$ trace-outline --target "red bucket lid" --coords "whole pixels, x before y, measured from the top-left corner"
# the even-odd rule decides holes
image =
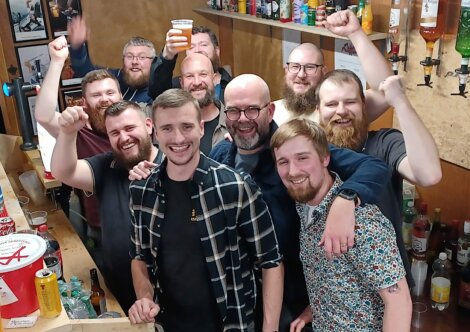
[[[11,234],[0,237],[0,273],[4,273],[17,270],[33,263],[43,256],[46,250],[46,243],[44,239],[39,236],[31,234],[25,234],[20,233],[16,234]]]

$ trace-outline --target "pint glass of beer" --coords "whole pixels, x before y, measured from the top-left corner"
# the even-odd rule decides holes
[[[173,20],[171,21],[173,29],[177,29],[182,31],[182,36],[185,36],[187,39],[187,46],[180,47],[176,48],[180,51],[190,49],[191,45],[191,38],[192,32],[193,20],[185,19],[179,19],[177,20]]]

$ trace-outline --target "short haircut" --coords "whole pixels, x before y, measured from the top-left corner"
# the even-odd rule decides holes
[[[357,75],[353,72],[349,70],[345,69],[337,69],[329,72],[323,76],[316,87],[315,92],[315,98],[318,106],[320,104],[320,100],[319,95],[321,87],[325,81],[331,81],[337,85],[345,83],[356,83],[362,102],[365,103],[365,97],[362,85],[362,83]]]
[[[151,52],[150,56],[155,58],[156,54],[156,53],[154,45],[150,40],[140,37],[132,37],[124,46],[123,51],[123,55],[125,55],[126,51],[129,46],[145,46],[149,48]]]
[[[296,118],[287,122],[279,127],[271,138],[271,148],[273,157],[275,161],[275,149],[279,148],[287,141],[298,136],[303,136],[312,142],[313,146],[320,157],[324,158],[330,155],[328,143],[326,135],[322,128],[319,125],[312,121],[307,119],[300,119]]]
[[[108,78],[113,80],[116,83],[117,89],[121,94],[119,82],[116,77],[107,70],[105,69],[98,69],[89,72],[84,76],[81,82],[82,94],[85,97],[87,85],[96,81],[100,81]]]
[[[192,35],[194,35],[200,33],[207,33],[209,36],[212,43],[215,48],[220,46],[219,45],[218,40],[216,35],[215,34],[212,30],[205,26],[193,26],[192,31]]]
[[[319,47],[312,43],[302,43],[298,45],[289,53],[288,60],[289,63],[290,61],[291,55],[296,52],[306,52],[304,51],[310,52],[317,53],[320,57],[321,64],[324,65],[324,55],[322,51]]]
[[[190,103],[196,108],[198,121],[201,121],[201,112],[198,101],[188,92],[181,89],[169,89],[164,92],[155,99],[152,105],[152,110],[153,120],[155,119],[155,115],[158,108],[166,109],[169,108],[178,108]]]
[[[143,116],[146,117],[146,114],[144,110],[136,103],[132,101],[123,100],[114,103],[111,105],[105,110],[104,117],[105,121],[108,117],[114,117],[118,116],[125,111],[129,109],[133,109],[142,113]]]

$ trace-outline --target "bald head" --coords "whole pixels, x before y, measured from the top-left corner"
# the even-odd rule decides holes
[[[322,51],[315,45],[311,43],[302,43],[293,49],[289,55],[288,62],[305,63],[323,64],[324,60]]]
[[[225,102],[228,104],[231,98],[235,94],[245,94],[249,92],[255,92],[261,98],[263,103],[266,103],[270,101],[270,93],[269,88],[266,82],[260,77],[256,75],[252,74],[243,74],[236,77],[226,86],[225,93]]]
[[[192,70],[196,68],[199,70],[204,70],[208,72],[209,74],[213,74],[214,73],[212,64],[210,59],[205,55],[201,53],[192,53],[185,57],[181,64],[181,75],[184,76],[187,72]]]

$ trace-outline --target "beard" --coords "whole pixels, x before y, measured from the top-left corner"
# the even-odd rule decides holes
[[[205,95],[201,98],[197,99],[199,106],[201,109],[209,105],[214,102],[215,96],[215,89],[209,90],[209,88],[206,88],[205,93]],[[196,87],[189,91],[190,93],[194,91],[200,87]]]
[[[107,133],[105,123],[104,114],[104,110],[112,104],[107,102],[102,104],[101,104],[94,106],[96,107],[90,107],[88,104],[85,110],[89,117],[89,123],[92,129],[102,136],[107,136]]]
[[[136,155],[127,157],[119,150],[114,150],[113,152],[115,157],[126,169],[130,169],[136,165],[140,162],[144,160],[148,160],[151,154],[152,144],[150,136],[147,137],[147,138],[140,142],[138,152]]]
[[[308,183],[305,187],[301,188],[294,189],[289,186],[290,187],[287,187],[288,192],[291,198],[298,202],[305,203],[307,203],[315,198],[319,191],[319,187],[315,188],[310,184],[309,179],[307,179]]]
[[[127,68],[123,68],[122,70],[123,74],[123,79],[126,84],[130,87],[136,89],[144,88],[148,85],[149,77],[149,73],[144,73],[144,71],[140,70],[140,72],[135,72],[137,73],[132,72],[131,70]]]
[[[261,126],[257,123],[251,120],[256,129],[255,134],[251,137],[247,137],[239,136],[236,131],[239,126],[239,123],[232,124],[228,129],[230,134],[235,142],[236,146],[240,149],[249,151],[254,150],[262,146],[266,145],[269,139],[269,124],[262,124]]]
[[[288,110],[292,111],[295,115],[305,115],[312,114],[315,110],[316,103],[315,92],[315,88],[309,88],[308,91],[302,94],[296,94],[292,88],[284,81],[283,90],[283,94],[286,105]]]
[[[328,142],[342,148],[348,148],[353,150],[358,151],[362,148],[368,132],[368,122],[365,117],[365,113],[363,111],[363,117],[361,120],[355,119],[357,118],[352,119],[352,126],[344,128],[332,125],[332,121],[326,124],[321,120],[321,126],[324,130],[327,137]]]

